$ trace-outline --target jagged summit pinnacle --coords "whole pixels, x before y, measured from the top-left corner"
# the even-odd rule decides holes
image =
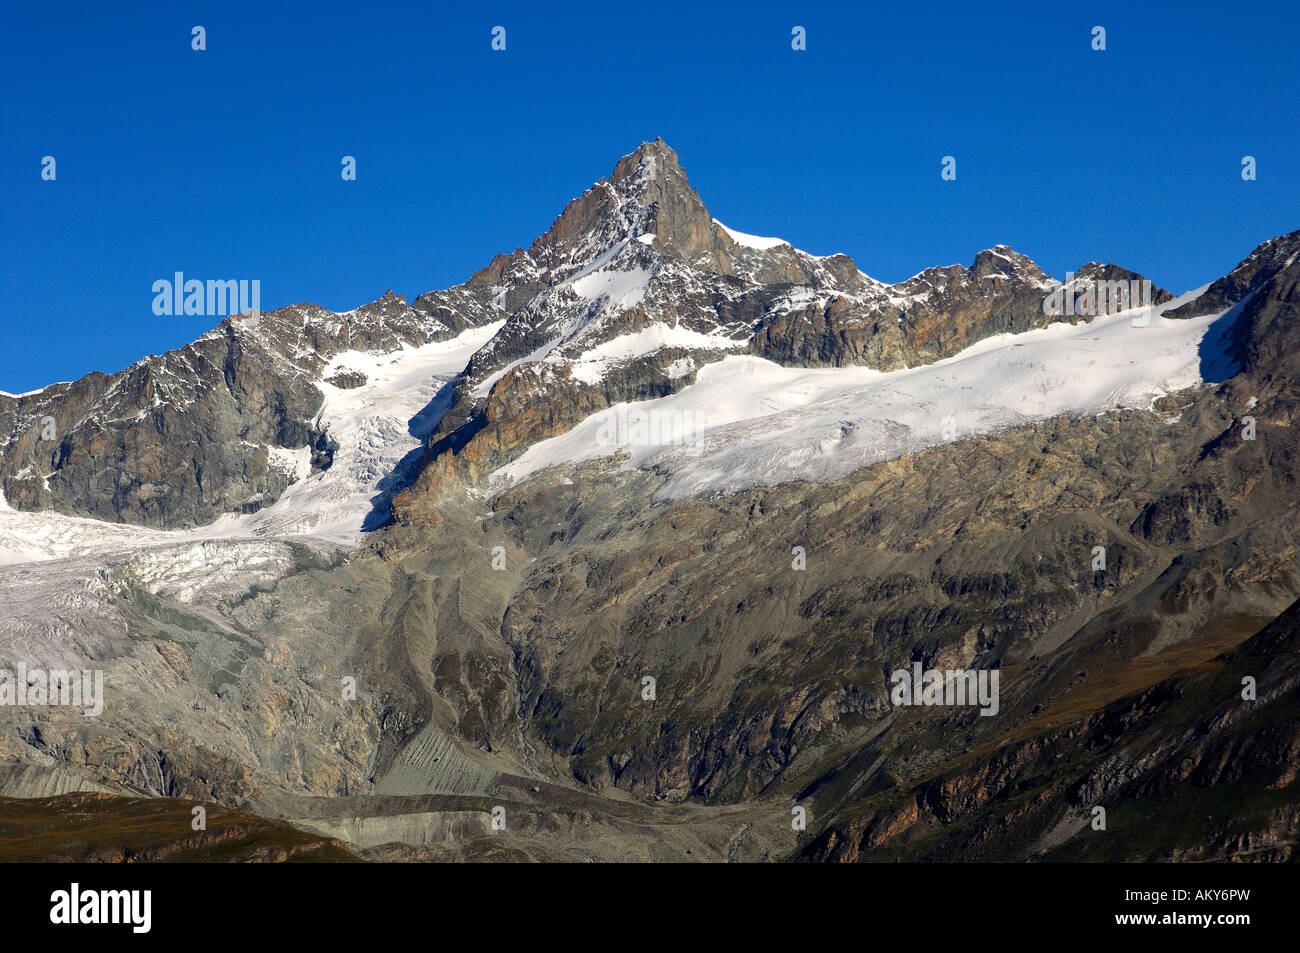
[[[619,160],[609,178],[610,183],[618,188],[627,183],[655,181],[661,184],[676,183],[679,176],[681,184],[685,184],[686,177],[676,152],[661,137],[641,143],[639,147]]]
[[[658,250],[690,260],[710,253],[717,238],[709,211],[690,183],[674,151],[661,138],[646,142],[619,160],[609,178],[600,180],[567,205],[552,227],[535,241],[528,252],[540,263],[553,261],[558,254],[568,253],[569,265],[580,267],[622,241],[653,235]]]
[[[507,288],[506,308],[512,310],[541,290],[561,284],[637,239],[646,247],[645,254],[675,258],[696,270],[763,283],[776,282],[823,284],[833,282],[855,286],[866,280],[846,254],[817,259],[781,241],[757,239],[729,230],[716,221],[688,178],[676,153],[661,137],[641,143],[637,149],[619,159],[609,177],[598,181],[568,203],[549,229],[527,248],[500,255],[469,279],[470,288]]]

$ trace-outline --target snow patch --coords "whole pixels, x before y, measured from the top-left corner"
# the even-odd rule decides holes
[[[728,338],[718,334],[706,334],[683,327],[658,322],[636,332],[616,337],[585,352],[576,359],[572,367],[572,375],[588,384],[598,384],[611,365],[628,361],[654,352],[666,347],[677,347],[694,350],[703,349],[731,349],[747,347],[747,341]]]
[[[784,245],[791,244],[780,238],[756,236],[733,230],[724,225],[721,221],[714,219],[713,221],[736,242],[743,246],[759,250],[765,250]]]
[[[289,449],[273,446],[268,446],[269,464],[291,475],[293,481],[302,480],[311,473],[311,448],[306,446],[296,449]]]
[[[606,299],[610,305],[620,310],[634,306],[643,300],[653,273],[653,269],[638,268],[627,271],[601,270],[589,273],[568,283],[570,288],[581,297],[591,300]]]

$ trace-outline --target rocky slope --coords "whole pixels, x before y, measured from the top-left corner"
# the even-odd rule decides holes
[[[1300,809],[1294,789],[1300,754],[1300,603],[1295,604],[1255,636],[1220,654],[1185,655],[1169,666],[1179,673],[1094,710],[1063,720],[1061,706],[1047,709],[996,747],[982,746],[930,771],[928,775],[853,804],[800,853],[802,859],[821,861],[893,860],[1206,861],[1288,862],[1300,847]],[[1248,680],[1258,695],[1243,698]]]

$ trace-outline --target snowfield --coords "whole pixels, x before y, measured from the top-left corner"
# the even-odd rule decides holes
[[[670,347],[701,350],[745,348],[748,341],[729,338],[720,334],[706,334],[683,327],[669,326],[661,321],[637,331],[616,337],[582,353],[570,366],[573,376],[589,384],[599,383],[610,365],[628,361]]]
[[[841,478],[858,469],[944,443],[1063,415],[1074,417],[1099,415],[1118,408],[1146,409],[1160,396],[1202,383],[1202,361],[1219,358],[1201,353],[1202,339],[1221,314],[1186,320],[1165,319],[1158,314],[1198,297],[1203,287],[1147,312],[1137,309],[1077,323],[1060,322],[1041,330],[991,337],[950,358],[920,367],[883,373],[859,367],[813,369],[784,367],[753,356],[733,356],[701,368],[693,385],[662,399],[615,406],[588,418],[570,432],[536,444],[489,478],[493,492],[512,486],[550,467],[624,453],[623,468],[655,468],[668,475],[659,497],[677,499],[797,480],[824,482]],[[702,421],[703,439],[682,443],[672,421]],[[639,433],[626,425],[629,417],[650,421]]]

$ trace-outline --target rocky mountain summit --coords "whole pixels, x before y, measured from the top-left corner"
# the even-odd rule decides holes
[[[895,369],[933,363],[990,336],[1044,327],[1057,319],[1044,313],[1043,298],[1060,286],[1027,258],[1002,245],[979,253],[970,267],[931,268],[898,285],[886,285],[863,274],[847,255],[811,256],[779,240],[758,238],[729,230],[711,216],[687,180],[674,152],[659,139],[620,160],[612,175],[573,201],[531,249],[498,259],[469,283],[488,282],[504,302],[522,302],[490,344],[477,352],[455,384],[453,403],[429,441],[426,465],[414,490],[399,497],[399,506],[417,507],[421,496],[437,490],[451,473],[471,482],[515,458],[528,445],[567,430],[592,413],[615,404],[671,395],[693,384],[701,367],[733,354],[752,354],[787,366]],[[1075,279],[1142,279],[1126,270],[1089,263]],[[1154,303],[1170,301],[1169,292],[1156,288]]]
[[[1086,263],[1063,285],[1006,245],[892,285],[867,277],[847,255],[817,257],[713,220],[668,146],[658,139],[623,158],[528,247],[498,257],[462,285],[407,301],[393,294],[341,315],[308,304],[228,319],[194,343],[127,369],[0,400],[0,664],[102,669],[108,698],[98,718],[60,707],[4,709],[0,740],[1,823],[49,825],[63,802],[95,805],[95,851],[108,850],[120,819],[153,810],[177,814],[167,844],[131,843],[132,857],[211,847],[182,841],[191,802],[232,810],[232,839],[275,837],[275,860],[315,854],[383,860],[1289,860],[1296,847],[1297,686],[1300,231],[1265,242],[1218,282],[1112,313],[1045,307],[1146,281],[1118,264]],[[998,673],[997,709],[899,704],[890,676],[913,668]],[[689,438],[636,435],[642,420],[703,422]],[[41,842],[40,856],[64,856],[81,835],[67,830]]]

